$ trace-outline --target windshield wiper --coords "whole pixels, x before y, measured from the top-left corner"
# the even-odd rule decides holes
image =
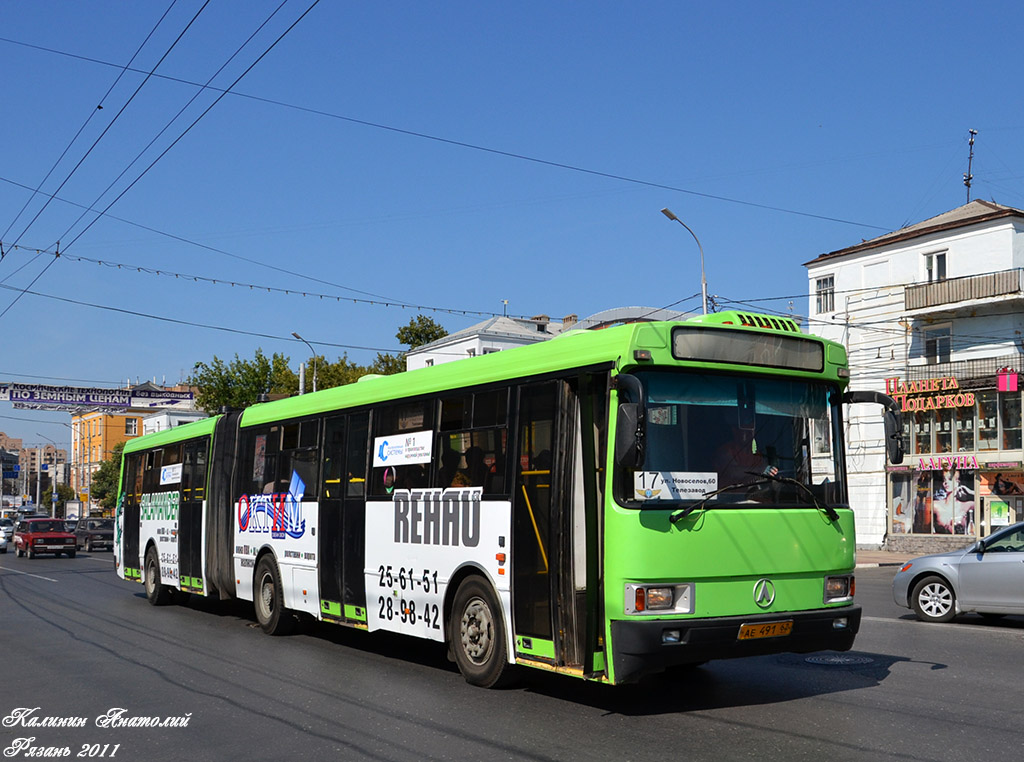
[[[771,479],[763,477],[753,481],[737,483],[720,488],[705,494],[703,498],[694,504],[678,510],[672,513],[669,520],[674,525],[692,513],[700,509],[712,498],[725,492],[740,488],[747,488],[761,485],[772,482]]]
[[[807,487],[804,483],[796,479],[790,477],[782,476],[774,472],[767,471],[763,474],[764,480],[794,485],[801,489],[811,500],[817,509],[824,512],[830,520],[834,522],[838,520],[839,515],[830,504],[826,503],[824,505],[819,502],[814,492]]]
[[[692,513],[704,507],[709,500],[718,495],[735,489],[755,487],[775,482],[795,485],[804,491],[810,498],[816,508],[826,514],[830,521],[837,521],[839,517],[836,511],[828,504],[820,504],[813,492],[805,484],[793,478],[778,475],[777,471],[769,468],[760,473],[748,472],[753,476],[760,477],[752,481],[739,483],[726,486],[705,494],[703,498],[694,504],[673,512],[670,517],[670,522],[674,525]]]

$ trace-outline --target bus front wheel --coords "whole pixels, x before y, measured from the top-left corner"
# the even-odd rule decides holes
[[[170,598],[170,589],[161,583],[160,567],[158,555],[155,547],[150,547],[146,554],[145,563],[145,591],[148,602],[155,606],[168,604]]]
[[[265,633],[272,635],[286,635],[291,631],[294,620],[283,604],[283,592],[277,566],[272,556],[267,555],[260,560],[256,570],[254,590],[254,608],[259,625]]]
[[[469,577],[461,583],[454,597],[449,625],[449,644],[460,671],[468,683],[483,687],[496,687],[507,682],[511,672],[511,666],[508,662],[505,632],[500,608],[489,586],[478,577]]]

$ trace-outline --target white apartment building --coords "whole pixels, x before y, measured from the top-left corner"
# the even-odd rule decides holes
[[[851,501],[857,520],[858,543],[863,547],[889,547],[917,552],[950,549],[1024,517],[1024,453],[1021,436],[1021,394],[1018,374],[1024,367],[1024,211],[978,200],[919,223],[818,257],[808,263],[810,331],[843,343],[849,351],[852,388],[886,392],[902,404],[907,455],[903,465],[887,464],[882,443],[882,420],[874,406],[850,406],[846,420]]]

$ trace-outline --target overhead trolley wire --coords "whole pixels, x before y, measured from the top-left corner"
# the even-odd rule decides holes
[[[184,319],[155,315],[139,311],[88,302],[35,291],[28,289],[20,289],[0,283],[0,289],[19,291],[35,296],[81,306],[164,322],[186,326],[269,339],[292,342],[297,341],[289,336],[280,336],[271,334],[185,320]],[[397,352],[401,350],[345,344],[322,341],[309,341],[318,345],[346,349],[382,352]]]
[[[358,289],[263,262],[221,249],[152,227],[148,226],[111,214],[107,211],[99,214],[122,223],[186,244],[285,274],[348,291],[385,300],[398,305],[413,306],[401,300]],[[79,203],[53,196],[53,198],[67,204],[96,212],[96,210]],[[28,186],[0,176],[0,181],[19,187],[31,190]],[[38,249],[31,249],[43,253],[53,253]],[[11,246],[12,250],[17,247]]]
[[[48,251],[36,251],[37,257],[44,254],[59,256],[71,261],[86,262],[121,270],[132,271],[182,280],[235,287],[255,291],[305,297],[389,307],[393,306],[456,315],[494,317],[499,315],[528,320],[528,316],[455,308],[448,308],[403,302],[380,297],[374,300],[331,294],[325,294],[297,289],[248,283],[236,280],[181,273],[135,265],[72,255],[62,252],[58,255]],[[29,250],[24,247],[16,246],[11,249]]]
[[[151,38],[178,0],[173,0],[132,56],[127,65],[121,68],[116,78],[95,108],[91,109],[88,116],[53,165],[26,200],[25,203],[0,237],[6,237],[11,229],[52,174],[56,169],[98,111],[125,74],[130,70],[131,65]]]
[[[211,0],[206,0],[189,22],[136,89],[72,169],[54,192],[50,194],[44,204],[16,239],[15,244],[19,241],[37,220],[49,205],[52,200],[60,191],[80,167],[142,89],[152,76],[155,71],[164,61],[209,3]]]
[[[231,91],[234,96],[393,133],[536,164],[658,189],[682,193],[698,197],[788,214],[889,232],[890,228],[841,218],[796,210],[703,192],[672,185],[593,169],[505,150],[371,121],[240,92]],[[0,36],[0,41],[107,66],[118,66],[105,61],[6,38]],[[191,80],[163,75],[155,75],[172,81],[197,87],[204,87]],[[233,85],[222,93],[226,95]]]
[[[273,43],[250,64],[186,129],[169,145],[125,188],[81,231],[66,245],[69,247],[79,240],[87,231],[143,177],[223,99],[265,56],[269,54],[298,23],[319,4],[320,0],[313,0],[306,10],[279,35]]]
[[[201,86],[193,95],[138,154],[132,160],[110,184],[100,193],[89,207],[82,211],[78,218],[70,225],[61,238],[66,238],[74,228],[110,190],[139,160],[204,91],[208,89],[210,84],[239,54],[252,40],[278,13],[289,0],[283,0],[278,6],[227,59],[214,74],[210,76],[205,85]]]

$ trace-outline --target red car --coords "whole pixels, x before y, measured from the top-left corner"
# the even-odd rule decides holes
[[[76,540],[75,535],[67,531],[63,520],[50,518],[26,518],[18,522],[15,529],[14,538],[15,553],[18,558],[27,554],[30,559],[41,553],[51,553],[58,557],[65,552],[72,559],[76,554]]]

